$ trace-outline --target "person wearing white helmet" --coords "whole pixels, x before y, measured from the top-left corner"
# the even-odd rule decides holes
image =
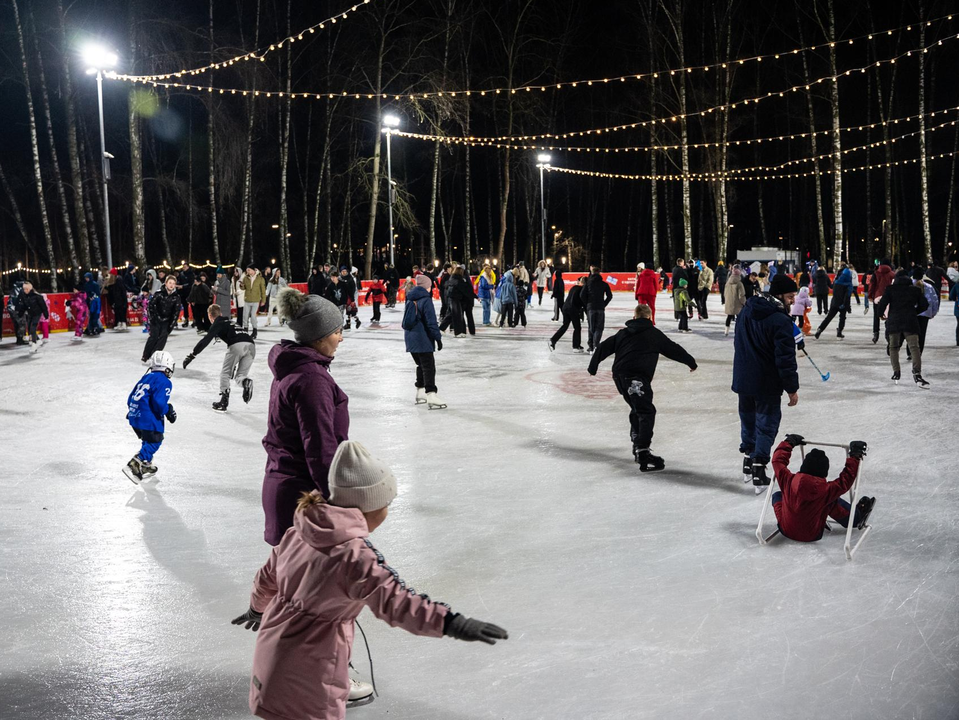
[[[151,461],[163,442],[164,430],[164,418],[173,424],[178,417],[170,400],[172,389],[171,377],[174,371],[174,362],[171,354],[165,351],[155,351],[150,358],[148,372],[142,376],[128,397],[128,409],[127,418],[133,430],[141,441],[140,451],[126,465],[122,472],[135,484],[156,475],[157,468]]]

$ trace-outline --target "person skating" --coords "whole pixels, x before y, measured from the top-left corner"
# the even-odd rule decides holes
[[[25,333],[29,338],[30,351],[36,353],[39,349],[39,339],[37,333],[37,329],[41,318],[49,318],[49,310],[45,300],[34,288],[31,282],[23,282],[22,290],[15,300],[17,313],[25,320]]]
[[[68,319],[74,321],[74,335],[72,340],[76,342],[83,342],[83,331],[87,318],[88,311],[85,293],[79,289],[75,289],[66,304],[66,310]]]
[[[427,404],[429,409],[442,409],[448,406],[439,398],[436,383],[436,368],[434,352],[442,350],[442,335],[438,325],[430,289],[432,285],[430,278],[424,275],[418,275],[415,280],[415,286],[407,294],[402,324],[406,351],[410,353],[416,365],[416,391],[415,404]]]
[[[672,293],[674,295],[678,292],[679,286],[679,280],[684,279],[689,283],[689,278],[686,267],[686,261],[682,258],[677,258],[675,265],[670,275],[670,282]]]
[[[719,291],[721,303],[725,305],[726,293],[726,285],[729,274],[728,268],[723,261],[719,261],[715,273],[715,277]]]
[[[244,305],[242,326],[244,330],[249,330],[252,338],[256,340],[258,329],[258,322],[257,315],[259,307],[266,302],[266,283],[259,270],[254,265],[248,265],[242,280],[243,301]]]
[[[386,302],[389,309],[395,308],[397,300],[397,295],[400,285],[400,275],[393,264],[388,264],[383,275],[383,279],[386,287],[387,297]]]
[[[918,314],[918,322],[919,326],[918,341],[921,352],[924,350],[928,324],[932,318],[938,314],[940,307],[940,291],[941,285],[935,284],[935,281],[925,274],[924,277],[914,284],[921,289],[928,304],[927,308]]]
[[[381,306],[387,299],[387,290],[383,282],[376,273],[374,274],[373,281],[369,287],[365,296],[365,302],[371,302],[372,298],[373,311],[371,324],[380,324],[381,316]]]
[[[726,315],[724,333],[725,337],[729,334],[731,323],[740,313],[747,299],[745,287],[742,281],[742,272],[739,264],[734,264],[730,269],[726,282],[724,294],[724,311]]]
[[[634,310],[634,319],[627,322],[626,327],[600,344],[590,361],[588,372],[595,377],[601,362],[611,355],[615,355],[612,372],[615,385],[630,408],[630,433],[634,458],[642,472],[656,471],[665,468],[663,459],[653,454],[651,448],[656,412],[653,402],[652,382],[660,355],[688,366],[693,373],[697,368],[697,362],[684,348],[666,337],[662,332],[653,326],[651,307],[639,304]]]
[[[538,297],[538,307],[542,305],[542,301],[544,292],[547,288],[552,274],[550,269],[545,261],[541,260],[534,271],[533,278],[533,282],[536,288]]]
[[[592,353],[601,342],[605,323],[605,308],[611,301],[613,296],[609,284],[604,281],[597,266],[592,266],[581,294],[581,299],[586,309],[588,328],[588,343],[587,352]]]
[[[211,324],[208,314],[208,309],[213,305],[213,291],[207,283],[207,278],[205,273],[202,272],[194,278],[194,284],[187,298],[189,303],[193,309],[193,324],[197,328],[198,334],[202,334],[210,330]]]
[[[216,279],[214,285],[214,303],[220,307],[222,316],[228,321],[231,319],[231,301],[232,299],[230,278],[222,266],[217,266],[216,271]]]
[[[521,263],[513,269],[513,277],[516,288],[517,301],[514,311],[514,318],[513,327],[520,325],[525,328],[527,324],[525,313],[527,305],[531,303],[532,292],[529,283],[529,273],[523,268],[523,264]]]
[[[650,307],[652,314],[651,320],[655,326],[656,306],[656,298],[659,286],[659,276],[657,272],[651,268],[646,268],[644,263],[640,262],[637,266],[637,271],[635,294],[635,298],[638,304],[646,305]]]
[[[879,336],[881,315],[877,309],[877,304],[886,291],[894,281],[894,272],[891,266],[891,261],[885,258],[881,261],[872,274],[867,291],[867,302],[873,304],[873,334],[872,341],[875,345],[879,340]]]
[[[565,295],[565,285],[563,277],[563,272],[558,268],[554,273],[553,286],[551,292],[551,298],[553,299],[554,311],[552,321],[559,321],[562,307],[564,303]]]
[[[340,283],[341,295],[344,301],[345,323],[344,330],[350,330],[351,319],[355,322],[355,326],[359,328],[361,324],[358,316],[358,312],[356,303],[357,297],[357,281],[346,266],[340,267]]]
[[[177,277],[177,291],[181,299],[181,305],[183,309],[183,319],[182,328],[188,328],[191,324],[190,314],[191,312],[191,304],[189,300],[190,293],[192,292],[195,284],[195,274],[188,263],[184,262],[179,271]],[[197,322],[197,318],[194,313],[192,325],[196,326]]]
[[[281,269],[278,267],[273,269],[266,283],[266,291],[268,307],[267,312],[267,320],[266,325],[270,327],[274,315],[277,310],[278,299],[280,291],[288,286],[288,281],[281,275]],[[282,319],[279,323],[283,324]]]
[[[117,269],[113,268],[109,272],[104,290],[107,300],[111,307],[114,315],[114,331],[128,331],[128,306],[129,298],[127,286],[119,276]]]
[[[103,333],[103,328],[100,321],[101,309],[101,286],[93,277],[92,271],[84,274],[84,280],[82,288],[86,294],[88,309],[88,319],[87,328],[84,334],[91,337],[96,337]]]
[[[249,403],[253,395],[253,381],[250,377],[250,370],[256,356],[256,346],[250,335],[237,329],[230,321],[228,317],[222,315],[222,309],[214,304],[207,309],[207,319],[206,324],[210,326],[205,335],[185,358],[182,365],[184,370],[213,340],[221,340],[227,345],[219,380],[220,399],[212,405],[214,410],[225,412],[229,405],[231,381],[235,381],[242,389],[242,398],[245,403]]]
[[[149,369],[142,377],[129,395],[127,403],[128,409],[127,418],[131,427],[141,442],[141,449],[127,464],[123,470],[124,474],[135,484],[156,474],[157,468],[152,462],[164,439],[164,418],[171,423],[176,423],[177,415],[171,402],[172,385],[171,378],[175,369],[173,359],[169,352],[158,350],[151,355]]]
[[[248,610],[231,622],[257,632],[248,705],[254,715],[271,720],[286,718],[343,720],[354,683],[348,675],[355,620],[365,607],[389,624],[420,636],[484,642],[491,645],[509,636],[501,627],[454,613],[447,604],[436,602],[407,585],[368,538],[387,518],[389,505],[397,495],[397,481],[388,467],[374,457],[358,442],[348,441],[339,445],[330,467],[330,495],[326,502],[319,492],[304,493],[299,500],[293,524],[254,579]]]
[[[325,288],[323,297],[334,305],[341,314],[341,324],[343,329],[349,329],[345,316],[345,311],[347,299],[339,275],[335,273],[329,276],[329,282]]]
[[[822,450],[815,448],[809,451],[804,458],[798,473],[791,472],[788,467],[794,448],[806,444],[802,436],[790,433],[778,446],[772,458],[774,473],[780,489],[773,493],[771,500],[780,532],[789,539],[801,542],[815,542],[822,538],[828,516],[845,528],[850,520],[851,506],[842,497],[852,486],[856,479],[860,464],[867,453],[867,444],[862,441],[851,441],[843,472],[830,483],[825,479],[829,473],[829,459]],[[863,530],[877,498],[864,496],[859,499],[854,514],[853,525]]]
[[[496,291],[496,285],[494,273],[487,264],[481,271],[480,275],[477,281],[477,295],[481,302],[482,310],[482,326],[491,326],[491,306],[493,302]]]
[[[465,337],[466,333],[465,321],[463,311],[463,302],[469,294],[472,303],[472,291],[469,287],[470,283],[464,279],[462,270],[459,266],[449,270],[443,282],[441,293],[445,297],[446,315],[442,315],[439,324],[440,331],[444,332],[452,326],[455,337],[460,338]]]
[[[678,320],[678,332],[685,333],[691,332],[688,325],[689,317],[688,310],[692,304],[687,287],[689,282],[684,278],[680,278],[673,290],[673,297],[675,318]]]
[[[557,343],[571,325],[573,326],[572,345],[574,351],[580,353],[584,352],[581,342],[581,319],[586,309],[583,303],[582,294],[586,281],[586,276],[580,276],[567,295],[562,307],[562,313],[563,321],[561,326],[548,341],[551,352],[555,349]]]
[[[752,480],[757,489],[770,483],[766,468],[781,419],[781,397],[784,392],[788,393],[790,407],[798,404],[799,381],[796,358],[795,326],[791,321],[788,313],[797,293],[796,283],[784,274],[778,274],[771,282],[770,292],[748,298],[738,317],[735,338],[732,391],[738,395],[738,409],[741,427],[740,451],[743,455],[743,472],[746,481]]]
[[[806,315],[811,309],[813,303],[809,296],[809,289],[805,286],[800,287],[797,295],[791,307],[791,317],[799,328],[803,329],[805,321]]]
[[[708,307],[707,309],[708,298],[712,290],[714,279],[714,271],[710,269],[706,261],[702,261],[702,267],[698,276],[697,285],[698,292],[697,299],[698,310],[700,319],[708,320]]]
[[[503,274],[496,291],[496,296],[500,302],[500,312],[499,327],[503,327],[505,321],[510,328],[515,327],[514,310],[518,303],[518,294],[516,286],[514,282],[514,273],[511,269]]]
[[[881,316],[886,315],[886,333],[888,341],[888,352],[893,372],[892,380],[898,383],[901,375],[899,356],[901,346],[905,341],[910,351],[914,381],[923,389],[930,385],[922,377],[921,349],[919,345],[919,323],[918,314],[926,310],[929,304],[922,290],[914,285],[906,271],[899,271],[893,282],[875,304],[875,311]]]
[[[813,279],[814,295],[817,302],[817,309],[818,315],[822,315],[828,311],[828,304],[829,292],[833,285],[832,281],[824,268],[820,267],[815,271]]]
[[[25,281],[18,278],[12,283],[7,301],[7,305],[6,309],[14,328],[16,340],[15,345],[20,346],[27,345],[26,334],[26,316],[19,311],[18,297],[22,294]]]
[[[146,364],[155,352],[164,349],[169,334],[176,327],[181,310],[181,302],[180,297],[176,290],[176,278],[171,275],[166,278],[160,290],[151,297],[147,309],[150,323],[149,335],[144,348],[141,361]]]
[[[844,264],[836,276],[833,283],[833,294],[828,312],[815,333],[815,338],[819,339],[822,333],[838,313],[840,317],[837,330],[837,339],[844,339],[843,330],[845,326],[846,316],[850,309],[850,300],[852,288],[852,276],[849,269]]]
[[[458,266],[454,269],[451,281],[456,280],[458,281],[450,287],[450,301],[458,305],[461,313],[459,325],[461,333],[465,330],[467,334],[474,336],[476,332],[473,314],[475,295],[472,284],[466,274],[463,266]],[[460,337],[466,337],[462,333]],[[458,324],[454,323],[455,329]]]

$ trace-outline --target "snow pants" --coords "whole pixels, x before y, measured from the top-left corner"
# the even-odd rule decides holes
[[[848,502],[842,498],[836,500],[829,506],[828,511],[829,517],[835,520],[844,528],[846,528],[850,515],[850,506]],[[779,524],[783,510],[782,495],[781,491],[777,491],[772,494],[771,502]],[[857,510],[854,514],[853,522],[855,527],[859,525],[861,521],[861,513]]]
[[[411,353],[417,369],[415,386],[418,388],[424,388],[427,393],[434,393],[438,391],[435,383],[436,369],[434,354],[433,352],[425,352],[423,353]]]
[[[158,431],[144,430],[135,427],[131,427],[141,442],[141,448],[136,457],[145,462],[150,463],[163,442],[163,433]]]
[[[240,342],[228,347],[224,357],[220,375],[220,391],[229,390],[231,380],[235,380],[239,384],[247,377],[256,355],[256,347],[254,343]]]
[[[582,349],[581,336],[581,324],[579,312],[576,310],[570,311],[562,310],[563,323],[556,333],[552,336],[550,341],[553,346],[560,340],[572,323],[573,329],[573,349]]]
[[[651,321],[655,326],[656,302],[656,295],[650,295],[642,294],[637,297],[638,304],[644,304],[650,307],[652,315]]]
[[[37,330],[39,322],[42,316],[27,315],[26,320],[26,332],[30,339],[30,342],[35,343],[39,341]]]
[[[630,408],[630,436],[634,448],[644,450],[650,448],[652,440],[656,413],[656,409],[653,403],[653,393],[651,384],[648,379],[637,376],[614,376],[615,385]]]
[[[87,317],[88,311],[85,304],[80,304],[80,308],[79,311],[74,313],[74,326],[75,337],[79,338],[82,336]],[[71,304],[71,310],[74,308]]]
[[[770,460],[772,447],[778,434],[781,417],[781,395],[756,397],[738,394],[738,407],[741,424],[741,438],[740,453],[751,456],[754,463],[765,464]]]

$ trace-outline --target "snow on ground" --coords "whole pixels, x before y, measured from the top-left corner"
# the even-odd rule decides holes
[[[585,372],[589,357],[570,352],[569,334],[552,355],[544,342],[554,328],[548,308],[529,310],[527,330],[478,329],[476,338],[447,341],[438,358],[438,385],[449,410],[414,407],[413,363],[403,350],[400,311],[386,311],[384,327],[349,331],[332,369],[350,399],[351,434],[393,467],[401,490],[374,542],[408,583],[460,611],[507,627],[511,639],[494,647],[412,637],[363,614],[381,697],[347,717],[458,720],[486,718],[947,718],[958,714],[958,365],[951,305],[932,322],[923,361],[930,391],[892,384],[884,349],[870,344],[870,321],[855,311],[843,342],[830,330],[808,350],[831,379],[825,384],[802,356],[800,405],[784,411],[782,429],[826,442],[869,441],[864,489],[878,497],[872,532],[852,563],[844,559],[840,532],[808,546],[779,539],[761,549],[753,536],[762,500],[741,482],[736,398],[730,391],[732,337],[724,338],[718,297],[711,297],[711,320],[691,323],[694,335],[672,333],[701,363],[697,373],[663,359],[654,384],[658,413],[654,450],[666,459],[667,472],[641,475],[631,460],[626,406],[609,379],[610,360],[595,379]],[[178,419],[157,456],[160,484],[136,489],[120,472],[139,445],[124,419],[126,397],[143,370],[138,361],[145,335],[109,333],[74,347],[66,334],[55,335],[38,356],[1,344],[0,607],[4,616],[0,663],[0,714],[6,720],[81,718],[244,718],[254,635],[228,623],[246,608],[252,575],[267,556],[260,503],[269,346],[290,332],[273,326],[259,335],[253,403],[234,402],[226,416],[212,412],[223,346],[213,346],[173,379]],[[626,320],[632,303],[618,293],[607,315],[608,333]],[[198,337],[182,329],[167,345],[180,363]],[[659,296],[662,327],[672,329],[669,298]],[[354,664],[369,678],[364,648],[358,637]]]

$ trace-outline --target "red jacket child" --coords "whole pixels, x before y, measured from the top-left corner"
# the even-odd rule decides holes
[[[386,299],[386,289],[382,281],[376,278],[368,287],[365,297],[365,301],[369,302],[372,294],[373,302],[378,303],[383,303]]]
[[[828,515],[845,527],[850,516],[850,505],[840,497],[849,490],[855,481],[861,460],[866,451],[866,444],[858,441],[851,444],[850,455],[845,462],[844,469],[836,480],[829,482],[825,478],[829,471],[829,460],[822,450],[814,449],[807,454],[798,473],[790,472],[788,466],[794,446],[804,444],[802,436],[789,434],[786,440],[777,447],[772,459],[774,473],[781,490],[773,495],[772,501],[779,527],[784,536],[796,541],[811,542],[821,539]],[[854,522],[858,527],[864,524],[876,498],[864,498],[858,504]]]

